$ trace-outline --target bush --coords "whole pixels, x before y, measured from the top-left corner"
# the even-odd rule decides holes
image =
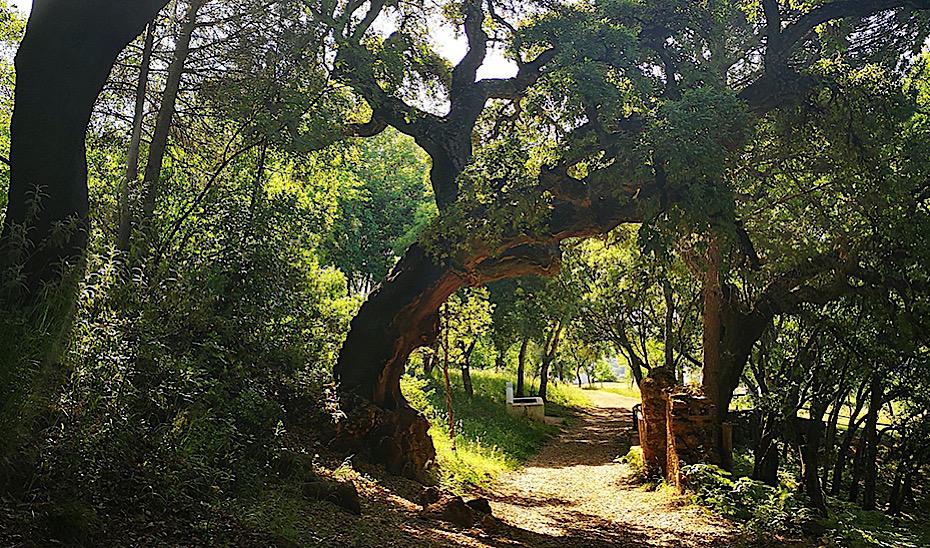
[[[802,526],[813,521],[815,516],[802,497],[794,491],[781,487],[775,488],[745,476],[733,481],[731,474],[717,466],[706,464],[696,464],[683,467],[681,471],[684,481],[697,503],[710,508],[720,514],[743,523],[744,531],[757,539],[769,535],[800,534]]]

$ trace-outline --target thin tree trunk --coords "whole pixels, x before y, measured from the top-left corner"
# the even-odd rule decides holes
[[[175,49],[168,70],[149,150],[143,178],[142,223],[146,230],[149,245],[154,244],[155,233],[151,225],[157,200],[161,190],[161,182],[160,178],[168,143],[169,132],[173,122],[177,98],[190,48],[191,39],[197,26],[197,14],[207,0],[191,0],[175,44]]]
[[[474,393],[473,385],[470,373],[470,357],[473,352],[478,339],[474,339],[464,351],[463,356],[463,360],[461,367],[462,378],[464,391],[469,398],[473,397]]]
[[[664,347],[665,353],[665,366],[671,371],[675,372],[674,355],[675,338],[674,319],[675,306],[674,303],[674,296],[671,285],[668,280],[663,278],[662,283],[663,294],[665,302]],[[682,382],[683,380],[680,376],[676,375],[677,382]]]
[[[826,459],[823,465],[821,484],[826,488],[832,462],[836,460],[837,456],[833,452],[835,445],[838,422],[843,400],[845,399],[845,394],[834,399],[832,408],[829,417],[824,443]]]
[[[527,348],[530,339],[524,335],[518,356],[517,380],[516,393],[516,397],[524,397],[524,392],[525,361]]]
[[[848,493],[848,500],[851,502],[856,502],[858,501],[861,484],[867,442],[865,435],[860,435],[855,454],[852,475]]]
[[[137,81],[133,122],[127,158],[127,164],[125,177],[120,186],[119,203],[120,209],[117,248],[124,253],[129,251],[132,227],[130,197],[132,189],[138,178],[138,166],[141,147],[142,128],[144,119],[146,96],[156,25],[154,21],[147,26],[143,47],[139,76]]]
[[[825,409],[822,405],[812,403],[810,412],[811,416],[806,429],[802,432],[798,429],[799,452],[801,464],[802,485],[814,508],[825,514],[827,510],[826,500],[819,476],[819,452],[823,428],[822,420]],[[795,415],[795,424],[799,426],[800,422]]]
[[[754,450],[754,459],[753,478],[772,486],[777,486],[778,482],[777,472],[779,468],[778,433],[776,429],[777,417],[773,414],[763,414],[760,410],[757,420],[758,424],[757,428],[758,438]]]
[[[866,420],[864,434],[866,443],[865,462],[865,471],[862,508],[868,510],[876,509],[876,488],[878,467],[877,458],[879,442],[877,428],[878,416],[884,401],[884,392],[879,374],[873,374],[873,379],[870,391],[869,411]]]
[[[863,394],[866,383],[862,383],[857,391],[855,409],[850,415],[849,423],[837,454],[837,458],[833,470],[833,474],[830,489],[830,495],[836,497],[840,496],[843,480],[843,476],[856,431],[864,418],[858,418],[864,404]]]
[[[538,396],[545,401],[547,398],[547,392],[549,372],[550,367],[556,356],[562,328],[562,323],[558,322],[544,350],[540,373],[540,383]]]

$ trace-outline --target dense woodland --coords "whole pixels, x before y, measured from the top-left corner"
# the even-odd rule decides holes
[[[275,527],[241,510],[254,494],[293,480],[280,469],[299,455],[321,470],[350,456],[383,467],[384,473],[463,490],[481,483],[450,463],[449,436],[480,454],[468,422],[484,397],[503,398],[501,379],[513,381],[518,395],[538,395],[571,416],[568,388],[619,380],[635,387],[659,368],[714,402],[716,423],[742,424],[733,470],[704,469],[717,488],[746,475],[748,484],[796,505],[778,511],[810,517],[801,534],[842,545],[837,516],[870,516],[917,529],[930,511],[930,66],[930,2],[922,0],[659,0],[387,2],[383,0],[36,0],[29,16],[0,1],[0,187],[0,207],[0,545],[87,544],[267,545]],[[478,434],[525,460],[549,430],[496,441],[487,423]],[[741,520],[743,499],[707,488],[698,499]],[[503,63],[510,76],[484,76],[490,59]],[[448,60],[439,45],[456,40],[462,58]],[[861,535],[852,544],[892,546]]]

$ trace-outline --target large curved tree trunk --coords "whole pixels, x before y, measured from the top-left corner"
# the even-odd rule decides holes
[[[476,256],[464,261],[464,270],[458,271],[437,262],[420,244],[414,244],[408,250],[385,281],[365,302],[352,322],[334,371],[347,419],[338,428],[341,441],[360,450],[366,450],[393,471],[414,477],[421,477],[435,457],[435,451],[428,433],[429,424],[423,416],[411,408],[400,390],[400,381],[410,354],[417,348],[434,343],[438,334],[438,312],[441,305],[458,289],[531,273],[552,274],[558,265],[558,248],[518,246],[497,257]]]

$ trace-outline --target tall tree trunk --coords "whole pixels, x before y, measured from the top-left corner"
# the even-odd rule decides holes
[[[848,500],[851,502],[857,502],[861,488],[861,484],[865,458],[867,441],[865,435],[861,434],[858,441],[854,459],[852,474],[848,494]]]
[[[843,436],[841,444],[837,452],[837,457],[833,469],[833,473],[830,488],[830,496],[839,497],[843,482],[843,477],[855,434],[864,418],[858,418],[864,404],[863,392],[867,383],[862,383],[857,391],[855,407],[853,411],[850,415],[849,423],[846,431]]]
[[[470,358],[473,352],[478,339],[474,339],[464,351],[463,354],[463,361],[461,365],[461,369],[463,385],[463,388],[467,396],[470,398],[474,396],[474,392],[472,380],[470,374]]]
[[[708,253],[709,265],[704,275],[703,290],[704,303],[703,316],[703,389],[705,394],[715,405],[715,420],[719,424],[726,420],[734,391],[738,386],[752,350],[772,321],[775,311],[771,309],[744,312],[740,310],[732,287],[721,279],[721,256],[716,241],[712,241]]]
[[[46,282],[57,282],[60,278],[60,264],[78,264],[86,246],[88,205],[85,136],[92,109],[117,56],[164,4],[164,0],[139,0],[135,2],[109,0],[63,1],[46,0],[33,7],[24,37],[16,54],[16,84],[11,124],[10,181],[7,210],[0,239],[0,267],[17,267],[24,292],[20,297],[29,302]],[[56,226],[67,230],[63,238],[51,235]]]
[[[142,223],[147,235],[147,245],[153,245],[155,235],[151,226],[158,196],[161,191],[160,177],[168,142],[169,132],[175,115],[177,98],[190,48],[191,39],[197,26],[197,14],[207,0],[191,0],[175,42],[175,48],[169,65],[164,88],[148,153],[143,179]]]
[[[84,0],[47,0],[35,3],[15,60],[16,80],[10,144],[10,180],[7,208],[0,237],[0,282],[15,282],[16,294],[0,294],[0,400],[3,404],[0,414],[0,463],[15,463],[28,469],[29,458],[10,455],[23,449],[34,434],[34,408],[57,389],[59,369],[53,356],[67,327],[76,296],[74,288],[88,238],[88,199],[85,136],[94,104],[120,51],[141,32],[144,26],[164,6],[164,0]]]
[[[125,177],[120,186],[119,203],[120,208],[117,246],[119,250],[125,253],[129,250],[132,226],[130,196],[138,177],[138,166],[141,147],[142,128],[144,119],[147,86],[155,34],[155,22],[153,21],[147,27],[144,40],[139,75],[137,82],[133,121],[129,147],[127,155],[127,164]]]
[[[561,321],[557,323],[544,350],[540,373],[540,382],[538,396],[545,401],[547,397],[548,380],[550,367],[557,353],[562,325]]]
[[[880,376],[874,372],[870,390],[869,409],[866,419],[864,434],[866,443],[865,462],[865,471],[862,508],[868,510],[876,509],[876,489],[878,466],[877,459],[879,438],[878,440],[877,423],[880,410],[884,403],[884,393]]]
[[[527,347],[530,339],[524,335],[518,355],[517,379],[516,392],[516,397],[524,397],[524,388],[525,366]]]
[[[778,417],[773,413],[764,413],[759,410],[757,420],[757,438],[754,449],[754,459],[753,478],[772,486],[778,486],[779,453],[777,423]]]
[[[839,416],[845,399],[846,393],[843,393],[835,398],[830,412],[827,427],[824,444],[826,458],[823,464],[821,483],[826,490],[827,483],[832,462],[835,462],[837,456],[834,456],[833,449],[835,447]]]
[[[904,510],[905,506],[912,495],[914,476],[919,473],[919,469],[915,464],[905,471],[903,475],[903,482],[901,486],[899,494],[891,501],[888,512],[893,516],[898,516]]]
[[[810,417],[806,428],[800,428],[800,422],[795,414],[794,420],[798,437],[798,448],[801,464],[801,473],[803,489],[810,500],[812,505],[824,515],[827,510],[826,501],[819,475],[819,452],[823,429],[822,419],[825,411],[824,405],[811,403]]]

